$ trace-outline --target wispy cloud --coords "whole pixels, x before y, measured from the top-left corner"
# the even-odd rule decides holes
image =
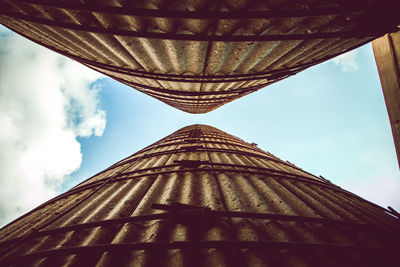
[[[343,188],[364,198],[372,202],[380,205],[386,208],[389,204],[398,211],[400,211],[400,193],[399,195],[400,181],[399,176],[396,170],[391,170],[383,170],[379,175],[375,176],[371,175],[371,177],[360,177],[360,180],[346,181],[348,182],[343,183]]]
[[[342,71],[345,72],[350,72],[355,71],[359,69],[359,65],[357,61],[358,51],[359,50],[353,50],[351,51],[336,57],[331,61],[336,65],[339,66]]]
[[[101,136],[106,125],[105,112],[100,109],[98,97],[99,84],[95,82],[101,75],[74,62],[36,45],[14,34],[1,34],[0,39],[0,112],[0,225],[4,224],[54,196],[65,178],[80,166],[82,158],[80,147],[77,137],[88,137],[92,135]]]

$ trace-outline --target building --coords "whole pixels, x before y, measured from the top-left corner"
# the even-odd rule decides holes
[[[397,33],[387,34],[380,38],[373,41],[373,49],[384,96],[389,117],[392,130],[392,133],[396,150],[398,161],[400,160],[400,32],[395,32]]]
[[[189,113],[204,113],[331,58],[360,46],[386,33],[396,31],[400,21],[398,14],[400,3],[396,0],[365,0],[339,1],[335,0],[295,1],[278,0],[270,1],[208,1],[204,0],[170,1],[92,1],[0,0],[0,23],[31,40],[52,50],[67,56],[130,86],[167,104]]]
[[[317,177],[260,149],[253,143],[249,144],[238,138],[207,125],[193,125],[181,129],[115,164],[71,189],[67,192],[45,203],[6,226],[0,230],[0,266],[27,266],[397,266],[398,260],[397,253],[400,228],[399,214],[376,205],[340,188],[321,177]]]

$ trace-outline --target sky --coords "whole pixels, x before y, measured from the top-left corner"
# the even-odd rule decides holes
[[[0,226],[4,225],[49,199],[65,191],[123,158],[185,126],[197,123],[211,125],[248,142],[256,142],[260,148],[294,164],[315,175],[321,175],[335,184],[383,207],[391,206],[400,211],[400,174],[388,117],[370,44],[331,60],[308,69],[298,74],[234,101],[206,114],[191,114],[180,111],[68,59],[35,44],[0,26]]]

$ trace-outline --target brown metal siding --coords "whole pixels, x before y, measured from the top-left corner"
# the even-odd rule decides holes
[[[396,11],[400,5],[397,0],[323,1],[252,1],[248,0],[234,1],[110,1],[92,1],[0,0],[0,23],[38,43],[93,68],[167,104],[191,113],[205,113],[245,95],[368,42],[385,33],[394,30],[399,21]]]
[[[227,266],[375,266],[390,266],[395,258],[394,250],[400,236],[399,219],[389,215],[388,211],[342,189],[321,178],[312,175],[235,137],[209,126],[193,125],[182,129],[115,164],[56,198],[47,202],[0,230],[0,264],[12,264],[30,266]],[[177,209],[167,212],[153,208],[152,204],[166,204],[177,205],[172,203],[180,203],[204,208]],[[232,214],[221,215],[224,210]],[[265,217],[253,217],[260,214]]]
[[[392,34],[388,34],[372,42],[373,50],[383,92],[388,113],[392,130],[392,133],[396,150],[398,162],[400,166],[400,107],[399,103],[400,95],[400,31]]]

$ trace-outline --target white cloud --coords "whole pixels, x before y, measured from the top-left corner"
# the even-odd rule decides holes
[[[332,62],[336,65],[340,67],[343,72],[350,72],[355,71],[359,69],[359,65],[357,61],[358,51],[359,50],[353,50],[351,51],[336,57],[332,59]]]
[[[0,35],[0,149],[0,225],[8,222],[54,196],[65,178],[80,167],[82,156],[80,150],[80,144],[76,138],[102,135],[106,123],[105,112],[100,109],[98,101],[98,85],[93,87],[93,82],[102,76],[101,75],[79,64],[32,43],[14,34]]]
[[[359,177],[359,179],[348,180],[348,181],[342,183],[343,188],[370,201],[379,205],[385,208],[390,205],[399,212],[400,210],[400,196],[399,192],[400,186],[400,178],[397,169],[383,166],[381,168],[377,168],[374,172],[368,174],[364,177]]]

